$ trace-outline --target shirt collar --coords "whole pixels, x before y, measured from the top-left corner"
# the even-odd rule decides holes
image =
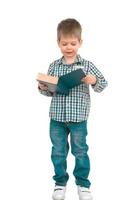
[[[83,62],[83,58],[79,55],[77,55],[75,60],[73,64],[76,64],[74,63],[79,64],[77,63],[81,64]],[[64,56],[62,56],[59,60],[58,64],[65,64],[64,60]]]

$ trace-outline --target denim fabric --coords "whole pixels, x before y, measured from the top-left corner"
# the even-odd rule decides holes
[[[88,149],[88,145],[86,144],[87,128],[87,121],[77,122],[62,122],[56,121],[51,119],[50,124],[50,135],[51,141],[53,146],[52,147],[51,157],[54,167],[55,174],[53,177],[57,185],[65,186],[66,185],[69,178],[69,176],[66,170],[67,170],[67,157],[69,149],[68,137],[69,133],[70,135],[71,153],[75,156],[75,167],[73,171],[73,175],[75,176],[75,181],[77,185],[80,185],[84,187],[89,187],[91,183],[88,179],[88,177],[90,169],[90,163],[89,158],[87,153]]]

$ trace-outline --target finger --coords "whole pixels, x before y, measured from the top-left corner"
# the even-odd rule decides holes
[[[42,86],[47,86],[47,85],[41,82],[39,82],[39,85]]]
[[[82,78],[81,81],[84,82],[85,80],[85,78]]]
[[[46,86],[41,87],[45,90],[47,90],[49,88]]]

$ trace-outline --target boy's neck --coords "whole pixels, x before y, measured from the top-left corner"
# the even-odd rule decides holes
[[[74,63],[77,56],[77,55],[71,58],[68,58],[64,57],[64,60],[66,64],[70,64]]]

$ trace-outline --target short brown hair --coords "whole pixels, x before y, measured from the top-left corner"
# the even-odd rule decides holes
[[[68,19],[63,20],[58,24],[57,29],[57,40],[60,40],[61,34],[65,35],[66,37],[66,35],[69,36],[67,35],[72,36],[76,36],[80,41],[81,37],[82,28],[80,24],[77,20],[76,20],[72,18],[68,18]]]

